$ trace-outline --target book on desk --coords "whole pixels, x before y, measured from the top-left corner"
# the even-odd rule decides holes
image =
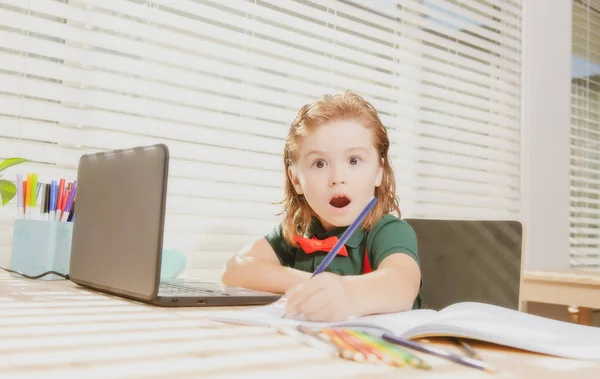
[[[575,359],[600,361],[600,328],[562,322],[493,305],[473,302],[456,303],[439,311],[425,309],[413,310],[397,313],[381,314],[350,318],[346,321],[329,323],[307,321],[301,318],[283,318],[284,305],[280,302],[269,305],[242,311],[228,311],[215,313],[210,318],[216,321],[239,324],[262,326],[279,327],[303,325],[316,330],[326,327],[335,327],[354,328],[381,335],[388,334],[409,339],[432,337],[459,337],[483,341],[543,354]]]

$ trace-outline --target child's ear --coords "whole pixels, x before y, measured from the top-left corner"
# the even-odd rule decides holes
[[[384,160],[382,157],[381,161],[381,165],[378,168],[375,184],[375,187],[379,187],[381,185],[383,177],[383,172]]]
[[[297,176],[293,165],[288,166],[288,175],[293,186],[297,193],[300,195],[303,193],[302,188]]]

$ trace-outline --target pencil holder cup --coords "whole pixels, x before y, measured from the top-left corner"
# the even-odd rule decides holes
[[[54,271],[64,274],[69,274],[71,244],[73,227],[73,222],[63,222],[21,219],[15,220],[10,265],[10,269],[32,276],[38,275],[47,271]],[[49,280],[64,279],[51,273],[39,279]],[[20,275],[11,274],[17,277]]]

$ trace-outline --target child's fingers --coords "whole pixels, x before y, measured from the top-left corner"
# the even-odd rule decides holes
[[[318,292],[318,290],[313,286],[307,286],[296,292],[293,292],[288,298],[288,302],[286,308],[286,312],[290,312],[290,316],[293,313],[297,314],[301,314],[299,307],[299,305],[305,301],[309,297]]]
[[[329,291],[320,291],[309,297],[305,298],[305,300],[297,305],[296,309],[297,309],[299,313],[303,314],[310,319],[311,315],[318,313],[321,310],[328,307],[329,303],[331,303],[331,297]]]
[[[337,321],[334,317],[337,311],[336,311],[335,307],[330,306],[326,306],[308,315],[305,315],[307,320],[315,322],[332,321]]]
[[[291,316],[293,314],[299,314],[298,305],[307,299],[320,291],[324,288],[324,284],[320,281],[310,280],[295,288],[285,293],[288,299],[286,307],[286,314]]]
[[[289,298],[294,296],[294,294],[300,290],[302,288],[303,284],[299,284],[287,290],[284,295],[287,300],[287,304],[289,305]]]

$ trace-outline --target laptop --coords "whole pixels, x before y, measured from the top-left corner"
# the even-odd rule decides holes
[[[162,144],[83,155],[80,159],[77,176],[77,212],[74,218],[69,277],[76,284],[99,291],[155,305],[174,307],[191,306],[226,306],[267,304],[278,300],[282,295],[226,286],[214,282],[176,279],[168,281],[160,281],[169,157],[168,147]]]

